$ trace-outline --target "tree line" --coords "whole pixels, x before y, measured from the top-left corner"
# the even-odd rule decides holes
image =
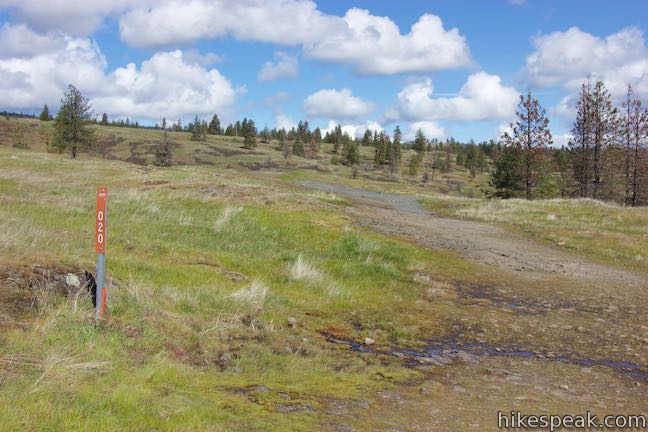
[[[589,79],[581,87],[576,108],[576,115],[571,132],[571,138],[566,147],[552,148],[553,139],[548,127],[549,121],[545,111],[531,93],[520,97],[515,122],[510,124],[511,131],[504,133],[501,139],[502,150],[495,159],[491,182],[495,189],[494,195],[505,198],[516,197],[532,198],[571,197],[584,197],[618,202],[629,206],[648,205],[648,112],[629,84],[625,98],[619,107],[614,105],[609,92],[602,81],[596,81],[593,85]]]

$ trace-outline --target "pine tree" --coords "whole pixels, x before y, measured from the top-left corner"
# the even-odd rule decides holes
[[[386,161],[386,157],[387,157],[386,153],[385,136],[382,131],[376,135],[374,145],[375,149],[374,160],[374,169],[382,169]]]
[[[523,156],[521,147],[509,145],[503,149],[499,157],[494,163],[494,169],[491,178],[490,183],[495,189],[495,195],[505,199],[519,196],[525,191],[524,167]]]
[[[279,135],[279,145],[282,152],[283,156],[286,160],[290,157],[291,153],[291,146],[288,145],[285,140],[285,130],[284,133]]]
[[[101,118],[100,124],[104,126],[108,126],[109,123],[107,114],[105,113],[102,114],[102,120]]]
[[[222,134],[222,130],[220,121],[217,114],[214,114],[209,124],[207,132],[210,134],[215,135],[220,135]]]
[[[579,186],[579,194],[582,198],[588,196],[588,188],[591,177],[591,139],[592,133],[591,110],[591,87],[588,79],[587,83],[582,85],[577,104],[577,116],[572,129],[572,138],[568,144],[572,158],[573,171],[575,179]]]
[[[243,134],[244,140],[243,146],[247,149],[254,149],[257,145],[256,139],[257,133],[256,127],[253,120],[247,120],[244,118],[240,125],[241,129],[241,133]]]
[[[418,153],[415,153],[411,158],[409,164],[409,174],[412,176],[416,176],[420,167],[420,166],[422,159],[422,155]]]
[[[342,143],[343,134],[342,133],[341,127],[340,125],[336,125],[332,138],[333,142],[333,153],[337,153],[339,152],[339,148]]]
[[[303,142],[299,136],[298,135],[293,143],[292,150],[292,154],[299,156],[304,157],[305,155],[304,143]]]
[[[264,143],[268,143],[270,138],[270,132],[267,125],[265,125],[263,130],[262,130],[260,134],[261,142]]]
[[[426,138],[422,130],[418,128],[415,138],[414,143],[412,148],[418,153],[421,154],[425,151],[426,145]]]
[[[594,199],[598,198],[601,187],[603,173],[605,170],[604,161],[605,163],[604,154],[611,142],[613,133],[614,119],[616,115],[616,110],[612,105],[610,95],[602,81],[597,81],[592,92],[591,104],[592,136],[593,140],[592,169],[593,184],[592,195]]]
[[[56,151],[61,152],[71,147],[72,157],[76,158],[77,154],[80,149],[87,149],[91,147],[95,140],[95,132],[86,125],[92,120],[92,108],[87,98],[83,97],[80,91],[70,84],[61,101],[61,105],[56,117],[54,125],[54,135],[52,146]]]
[[[160,167],[167,167],[172,166],[175,152],[174,145],[171,139],[170,139],[166,130],[163,130],[162,138],[155,150],[154,165]]]
[[[39,120],[42,121],[48,121],[52,120],[52,117],[50,113],[49,114],[49,109],[47,104],[45,104],[39,116]]]
[[[390,171],[392,175],[398,172],[401,159],[402,155],[402,147],[401,143],[402,135],[399,125],[398,124],[394,130],[394,136],[389,154],[389,161]]]
[[[309,149],[308,156],[311,159],[315,159],[318,157],[319,153],[319,143],[315,138],[311,138],[309,145]]]
[[[364,146],[368,146],[372,145],[372,134],[371,130],[367,129],[366,128],[362,141],[362,145]]]
[[[445,157],[444,172],[447,173],[451,172],[452,168],[452,159],[451,146],[446,146],[445,151]]]
[[[517,118],[516,122],[511,124],[513,135],[504,134],[503,139],[506,146],[519,148],[522,159],[522,176],[524,180],[524,196],[528,199],[532,199],[534,190],[540,184],[543,164],[543,152],[552,142],[552,136],[548,128],[549,120],[546,116],[546,112],[540,105],[529,90],[525,98],[521,94],[516,114]]]
[[[161,126],[163,130],[166,130],[167,124],[166,118],[164,117],[163,116],[162,122],[162,126]]]
[[[343,153],[342,164],[348,166],[353,166],[359,163],[360,159],[360,155],[357,143],[353,140],[351,140],[349,136],[345,134],[343,141]]]
[[[194,121],[189,125],[189,129],[191,133],[191,141],[198,141],[203,142],[207,141],[207,125],[204,120],[200,120],[196,114]]]
[[[648,130],[645,123],[648,123],[648,113],[642,109],[641,102],[635,94],[631,86],[629,84],[626,99],[623,104],[624,112],[624,164],[625,171],[624,186],[624,201],[626,205],[635,206],[638,204],[639,187],[641,164],[642,147],[641,142]]]
[[[13,144],[12,146],[17,149],[28,149],[29,147],[25,139],[24,132],[24,128],[22,125],[18,125],[13,135]]]

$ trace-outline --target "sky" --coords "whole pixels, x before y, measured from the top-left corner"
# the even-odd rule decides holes
[[[388,1],[236,0],[105,0],[94,2],[83,0],[0,0],[0,110],[38,113],[45,103],[55,112],[68,84],[72,84],[89,98],[97,115],[107,113],[110,119],[131,119],[147,125],[179,119],[185,124],[197,115],[208,120],[217,113],[224,124],[245,117],[254,119],[258,127],[293,127],[300,119],[326,131],[339,124],[352,135],[361,136],[365,129],[392,131],[398,124],[409,139],[420,127],[428,138],[455,138],[463,141],[497,139],[513,120],[520,93],[533,92],[547,112],[556,145],[566,144],[575,114],[575,99],[580,85],[589,76],[603,80],[617,103],[622,100],[628,84],[648,104],[648,49],[645,42],[648,1],[522,0]]]

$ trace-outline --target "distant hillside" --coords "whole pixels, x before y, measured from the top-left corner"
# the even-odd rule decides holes
[[[389,190],[399,190],[414,187],[445,194],[474,197],[483,195],[482,189],[488,184],[488,173],[477,172],[473,179],[465,168],[456,165],[456,154],[451,154],[451,172],[444,173],[432,169],[432,152],[425,153],[423,162],[415,175],[410,175],[408,165],[415,152],[404,148],[398,174],[392,176],[385,171],[373,169],[374,147],[360,146],[360,161],[357,179],[352,179],[352,169],[336,162],[340,157],[333,153],[333,144],[321,143],[318,156],[312,159],[291,155],[287,161],[278,149],[279,144],[275,139],[264,143],[257,137],[258,146],[251,150],[243,148],[243,138],[223,135],[208,135],[205,142],[192,141],[190,132],[169,132],[167,133],[175,146],[175,163],[179,165],[205,165],[241,171],[270,171],[298,178],[310,178],[323,176],[330,181],[362,183],[366,186]],[[156,148],[162,137],[162,130],[94,125],[98,137],[95,147],[90,156],[125,161],[139,165],[152,165]],[[12,119],[0,118],[0,146],[13,146],[17,130],[22,130],[30,150],[45,152],[53,131],[53,122],[45,122],[33,119]],[[81,153],[81,158],[89,156]]]

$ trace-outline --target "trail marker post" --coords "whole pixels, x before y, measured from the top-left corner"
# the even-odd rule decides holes
[[[96,226],[95,243],[95,247],[98,259],[97,264],[96,282],[97,290],[96,319],[103,319],[105,315],[106,302],[105,273],[106,232],[106,219],[107,187],[101,185],[97,190]]]

